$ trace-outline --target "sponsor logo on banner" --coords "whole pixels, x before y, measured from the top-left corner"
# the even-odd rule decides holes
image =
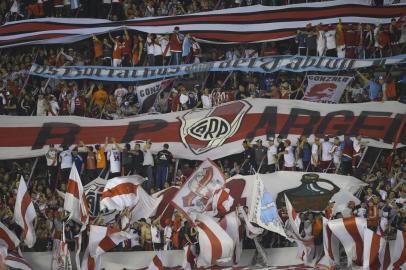
[[[315,102],[338,103],[339,102],[344,91],[347,86],[351,81],[353,77],[341,76],[335,76],[313,75],[309,75],[307,78],[308,83],[303,100],[311,101]]]
[[[222,146],[226,140],[233,136],[238,131],[247,112],[250,110],[251,106],[248,102],[242,101],[237,101],[225,105],[208,110],[192,111],[184,114],[181,118],[182,125],[180,131],[182,141],[194,154],[198,155],[209,151],[215,148]]]

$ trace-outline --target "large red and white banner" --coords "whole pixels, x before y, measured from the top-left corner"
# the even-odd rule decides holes
[[[34,221],[36,217],[36,212],[25,182],[22,176],[21,176],[17,193],[15,206],[14,211],[14,219],[17,224],[23,229],[23,239],[26,244],[29,248],[33,247],[36,241],[36,235],[34,227]]]
[[[225,183],[225,177],[218,167],[211,160],[205,160],[192,174],[181,188],[173,199],[172,204],[179,210],[192,222],[196,219],[196,216],[207,212],[208,207],[211,207],[215,192],[223,187]]]
[[[345,89],[352,79],[352,77],[344,76],[315,75],[307,75],[307,87],[304,95],[303,100],[316,102],[333,103],[339,103]]]
[[[337,219],[329,221],[328,225],[332,232],[340,241],[344,248],[347,255],[347,260],[349,267],[354,262],[356,265],[361,266],[363,265],[364,231],[367,227],[366,219],[362,218],[350,217],[352,218]]]
[[[343,23],[350,23],[389,24],[392,17],[400,17],[405,14],[405,5],[396,5],[385,7],[370,6],[369,1],[359,0],[337,1],[299,4],[274,7],[257,5],[249,7],[232,8],[177,16],[141,18],[118,22],[113,22],[108,20],[96,19],[48,18],[10,22],[0,28],[0,47],[11,47],[20,45],[62,43],[70,43],[89,38],[94,34],[101,34],[118,30],[122,30],[124,26],[128,29],[149,33],[164,34],[172,32],[175,26],[179,26],[182,33],[189,33],[202,41],[214,43],[259,42],[291,38],[296,35],[296,30],[302,28],[309,23],[316,25],[320,23],[325,24],[336,24],[341,17]]]
[[[406,266],[406,232],[398,230],[397,232],[396,239],[392,253],[393,255],[393,262],[392,260],[393,265],[393,269],[395,270],[404,269],[402,268]]]
[[[365,229],[364,235],[363,270],[384,270],[388,269],[391,261],[388,241],[383,237],[375,233],[369,229]]]
[[[333,136],[347,134],[367,136],[370,146],[392,149],[402,123],[405,119],[405,105],[396,101],[362,103],[358,104],[315,104],[311,102],[295,100],[251,99],[234,101],[209,109],[201,109],[158,115],[147,115],[131,118],[115,120],[103,120],[78,117],[56,116],[42,117],[0,116],[0,159],[22,158],[45,155],[49,144],[63,144],[67,145],[78,143],[82,140],[89,144],[99,144],[104,142],[106,136],[116,138],[118,143],[134,142],[140,140],[152,139],[152,152],[161,151],[163,143],[169,143],[175,157],[184,159],[203,160],[207,158],[216,159],[243,152],[242,141],[248,138],[263,138],[279,134],[286,135],[294,143],[301,134],[327,134]],[[402,129],[397,147],[403,147],[406,143],[405,128]]]

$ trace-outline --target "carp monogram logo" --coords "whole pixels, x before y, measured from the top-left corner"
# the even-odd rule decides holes
[[[182,124],[180,131],[181,138],[184,145],[190,149],[196,155],[202,154],[214,149],[223,145],[225,141],[235,135],[239,129],[246,113],[250,110],[251,106],[247,101],[236,101],[208,110],[191,111],[184,114],[180,119]]]

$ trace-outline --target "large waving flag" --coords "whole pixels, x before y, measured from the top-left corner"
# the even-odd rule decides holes
[[[201,251],[198,258],[198,265],[201,266],[208,267],[214,265],[219,260],[225,261],[232,260],[233,252],[233,247],[234,245],[233,240],[221,226],[212,218],[208,216],[204,215],[198,215],[196,220],[196,224],[198,232],[198,239]]]
[[[138,189],[142,183],[145,179],[138,175],[132,175],[130,176],[118,177],[108,180],[102,194],[102,198],[100,202],[100,208],[102,209],[117,210],[121,211],[128,207],[132,207],[136,205],[139,199],[138,193]]]
[[[20,242],[17,236],[2,223],[0,221],[0,247],[4,247],[9,251],[14,250],[19,246]]]
[[[98,256],[95,258],[91,256],[89,252],[89,248],[87,248],[83,256],[81,267],[80,269],[83,270],[100,270],[101,268],[101,258],[102,257]]]
[[[36,218],[36,214],[35,209],[33,204],[25,182],[22,176],[19,183],[19,184],[14,211],[14,218],[17,224],[23,228],[23,237],[24,241],[29,248],[33,247],[36,241],[36,236],[33,223],[35,218]]]
[[[296,35],[296,30],[302,28],[309,23],[316,25],[320,23],[325,24],[334,24],[338,22],[338,18],[342,18],[343,23],[354,23],[389,24],[392,17],[399,17],[405,14],[405,5],[396,5],[384,7],[371,7],[368,1],[340,1],[296,4],[292,5],[273,7],[257,5],[255,6],[234,8],[177,16],[140,18],[119,22],[97,19],[48,18],[10,22],[0,28],[0,46],[12,46],[36,44],[69,43],[89,38],[93,34],[100,34],[120,30],[124,25],[129,29],[148,33],[165,34],[173,31],[175,26],[179,26],[182,32],[189,33],[200,40],[215,43],[225,43],[258,42],[291,38]]]
[[[212,205],[213,198],[215,192],[223,187],[225,183],[225,177],[216,164],[209,160],[205,160],[200,165],[192,174],[186,182],[180,189],[172,200],[172,204],[188,218],[192,223],[196,218],[196,216],[206,212],[208,207]]]
[[[363,270],[385,270],[389,267],[391,259],[390,257],[389,244],[385,238],[375,233],[369,229],[365,227],[364,234],[364,241],[363,264]]]
[[[275,201],[271,195],[266,189],[260,176],[257,174],[254,186],[252,190],[253,193],[251,197],[251,201],[249,213],[250,221],[251,221],[268,230],[279,234],[286,237],[283,223],[279,216]]]
[[[401,269],[406,266],[406,232],[398,230],[397,233],[393,251],[393,269],[397,270]]]
[[[353,260],[356,265],[361,266],[363,265],[363,248],[364,231],[367,226],[366,221],[364,218],[351,217],[349,218],[331,220],[328,224],[332,232],[340,241],[344,248],[347,255],[348,263],[349,266],[352,265]]]
[[[158,252],[153,258],[147,269],[150,270],[163,270],[165,269],[162,258],[162,253],[160,252]]]
[[[225,215],[230,211],[232,206],[234,202],[234,198],[230,195],[230,190],[227,188],[220,188],[214,192],[214,195],[212,201],[212,207],[213,215],[215,216],[219,215],[221,217]]]
[[[182,264],[182,268],[185,270],[192,270],[196,268],[196,258],[197,256],[196,251],[196,247],[193,245],[189,244],[184,247],[185,256],[184,254],[184,260]]]
[[[233,261],[233,262],[236,266],[239,263],[242,252],[243,232],[243,228],[239,217],[237,211],[233,211],[225,216],[220,220],[219,225],[224,229],[234,242]]]
[[[340,258],[339,249],[339,241],[335,235],[332,232],[328,224],[329,220],[323,217],[323,244],[325,256],[327,257],[328,261],[328,266],[333,268],[337,265],[339,265]]]
[[[70,174],[65,195],[64,205],[64,209],[70,213],[69,218],[83,225],[87,224],[89,220],[89,210],[88,205],[80,177],[80,176],[74,163],[73,165]]]
[[[124,231],[118,230],[120,229],[115,229],[108,227],[101,226],[91,225],[90,229],[89,240],[89,252],[91,256],[96,257],[112,249],[122,242],[129,239],[133,238],[133,235]]]

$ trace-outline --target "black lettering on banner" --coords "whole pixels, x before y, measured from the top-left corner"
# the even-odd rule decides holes
[[[319,57],[317,63],[315,64],[314,65],[315,68],[317,68],[321,67],[323,62],[325,59],[325,57]]]
[[[68,76],[71,71],[71,69],[69,68],[64,68],[60,70],[64,70],[63,74],[61,75],[64,76]]]
[[[143,77],[145,78],[149,77],[149,69],[147,68],[145,68],[143,73]]]
[[[350,60],[349,60],[346,67],[344,68],[347,69],[352,69],[354,65],[355,63],[356,65],[356,60],[352,59]]]
[[[302,65],[301,68],[305,69],[306,68],[314,66],[315,62],[316,62],[317,58],[309,57],[307,57],[305,61]]]
[[[68,145],[72,145],[75,141],[76,136],[80,131],[80,126],[72,123],[54,122],[50,122],[48,123],[44,123],[37,137],[33,146],[32,145],[32,150],[41,149],[47,144],[48,140],[54,139],[58,139],[63,140],[61,144]],[[58,132],[58,129],[64,132]],[[55,143],[54,141],[49,143]]]
[[[83,75],[85,76],[89,76],[93,75],[94,69],[95,68],[84,68]]]
[[[257,59],[255,58],[251,58],[249,64],[248,63],[248,68],[253,68],[256,64]]]
[[[78,67],[73,67],[71,70],[71,76],[74,77],[78,77],[82,75],[82,72],[80,68]]]
[[[339,67],[339,70],[344,70],[347,65],[347,63],[351,60],[346,59],[342,59],[344,60],[341,60],[341,63]]]
[[[272,106],[268,106],[266,107],[265,107],[264,111],[261,115],[261,117],[258,122],[257,126],[252,130],[245,136],[248,140],[252,140],[255,137],[256,133],[259,129],[266,128],[266,133],[267,137],[274,136],[276,132],[277,116],[277,107]]]
[[[248,59],[236,59],[233,64],[232,66],[235,68],[241,67],[240,66],[240,65],[245,63],[249,63],[250,60]]]
[[[330,128],[336,132],[333,133],[329,133],[328,135],[338,136],[339,135],[345,134],[348,129],[350,128],[354,115],[352,111],[346,110],[341,110],[339,111],[331,112],[326,115],[323,119],[319,125],[315,134],[327,134],[326,130],[332,122],[333,124]],[[343,123],[339,124],[340,123],[335,123],[334,118],[340,116],[343,118]]]
[[[226,60],[228,61],[223,61],[219,64],[219,68],[221,69],[225,69],[230,67],[232,62],[232,60]]]
[[[365,120],[370,117],[389,117],[393,114],[390,112],[382,112],[366,111],[362,111],[358,117],[357,121],[354,124],[351,130],[350,134],[356,136],[356,135],[360,135],[360,130],[380,131],[384,130],[387,126],[377,125],[367,125],[365,124]],[[367,136],[369,135],[367,134],[363,134]]]
[[[158,132],[164,128],[169,124],[165,121],[160,119],[155,119],[153,120],[148,120],[134,121],[129,123],[128,126],[127,130],[124,136],[121,141],[121,143],[125,143],[129,142],[133,140],[135,136],[142,137],[144,133]]]
[[[44,73],[44,72],[46,69],[46,67],[44,66],[37,65],[33,65],[34,68],[32,69],[31,73],[40,74]]]
[[[260,68],[266,72],[271,72],[277,68],[280,61],[280,59],[279,58],[275,58],[270,61],[266,62],[265,63],[260,65]]]
[[[320,117],[320,112],[311,110],[303,109],[292,108],[287,121],[284,126],[280,132],[281,135],[286,135],[290,134],[292,129],[301,129],[302,131],[303,132],[299,135],[309,135],[313,133],[313,129],[316,123],[319,121]],[[308,121],[304,123],[296,123],[299,117],[304,117],[302,116],[306,116],[308,117]]]
[[[337,68],[339,59],[328,59],[328,60],[325,65],[325,68],[331,69],[335,70]]]
[[[140,92],[140,97],[144,97],[145,95],[144,90],[140,90],[139,94]]]
[[[391,124],[388,129],[383,139],[384,142],[390,144],[396,141],[397,138],[396,137],[398,133],[400,127],[403,120],[404,116],[403,114],[396,114],[396,115],[393,119]],[[404,128],[400,137],[400,143],[405,144],[406,144],[406,128]]]
[[[109,69],[109,71],[107,75],[107,77],[113,77],[113,75],[115,72],[115,70],[113,69]]]
[[[52,76],[57,75],[58,71],[56,67],[50,66],[48,69],[47,74],[48,74]]]
[[[122,78],[127,78],[128,76],[129,70],[120,70],[116,73],[115,77]]]
[[[101,68],[97,68],[96,71],[95,76],[100,76],[101,75],[102,69]]]

